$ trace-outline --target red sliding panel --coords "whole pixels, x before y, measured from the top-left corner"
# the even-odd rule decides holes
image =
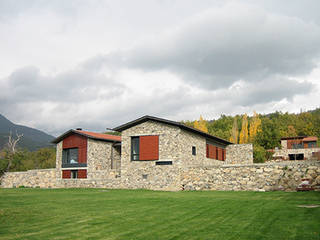
[[[140,160],[158,160],[159,158],[159,136],[140,136],[139,151],[140,156]]]
[[[63,170],[62,173],[62,178],[67,179],[67,178],[71,178],[71,170]]]
[[[85,169],[79,169],[78,172],[78,178],[87,178],[87,170]]]

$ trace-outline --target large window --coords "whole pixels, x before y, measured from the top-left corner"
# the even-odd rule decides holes
[[[69,149],[63,149],[63,155],[62,160],[63,164],[78,164],[78,148],[71,148]]]
[[[159,136],[155,135],[150,135],[152,136],[139,136],[131,137],[131,159],[132,161],[143,160],[158,160],[159,158]]]
[[[131,154],[132,160],[138,160],[140,159],[139,154],[140,150],[139,152],[139,146],[140,140],[139,142],[139,137],[132,137],[131,140]]]

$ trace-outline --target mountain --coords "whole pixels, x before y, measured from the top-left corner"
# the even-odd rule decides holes
[[[23,149],[25,148],[31,151],[32,151],[36,150],[40,148],[53,146],[54,145],[50,143],[54,138],[53,136],[49,135],[42,131],[36,129],[21,125],[17,125],[10,121],[2,115],[0,113],[0,150],[4,147],[8,140],[8,137],[11,131],[14,138],[16,136],[16,132],[19,134],[23,134],[23,135],[22,139],[18,142],[18,147]]]

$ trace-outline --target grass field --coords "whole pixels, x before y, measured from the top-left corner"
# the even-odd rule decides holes
[[[92,189],[0,189],[0,239],[142,239],[240,239],[272,239],[276,240],[285,239],[294,239],[305,240],[320,239],[320,208],[301,208],[296,206],[308,204],[320,204],[320,192],[299,192],[295,193],[275,192],[218,192],[214,191],[198,192],[159,192],[143,190],[114,190]]]

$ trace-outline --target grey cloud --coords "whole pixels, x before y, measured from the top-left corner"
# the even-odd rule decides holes
[[[14,71],[8,78],[0,80],[0,85],[3,92],[0,97],[0,109],[4,112],[15,107],[19,104],[28,104],[26,103],[40,104],[45,102],[66,103],[79,104],[93,100],[104,100],[113,99],[125,91],[125,87],[100,73],[89,71],[81,68],[77,68],[54,76],[47,76],[40,73],[39,69],[32,67],[26,67]]]
[[[259,8],[235,5],[215,10],[211,10],[196,17],[167,36],[161,37],[156,41],[149,43],[126,52],[113,53],[104,57],[104,61],[109,62],[113,59],[113,63],[119,63],[126,67],[137,68],[147,71],[168,70],[177,74],[190,83],[206,88],[213,89],[230,86],[234,82],[241,79],[248,81],[256,81],[278,75],[287,75],[292,76],[308,74],[315,66],[315,62],[319,60],[320,46],[320,29],[317,25],[303,21],[297,18],[275,15],[266,12]]]
[[[294,96],[304,94],[310,93],[314,87],[312,83],[304,81],[305,82],[298,82],[296,81],[277,77],[279,78],[267,79],[257,83],[247,83],[239,89],[234,92],[233,103],[237,105],[244,106],[253,106],[257,104],[265,104],[271,102],[275,102],[279,101],[283,99],[287,99],[288,101],[292,101]]]

